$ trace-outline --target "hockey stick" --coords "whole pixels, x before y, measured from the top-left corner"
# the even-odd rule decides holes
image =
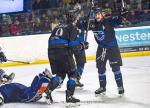
[[[87,28],[86,29],[85,42],[87,42],[87,39],[88,31],[90,27],[90,17],[92,10],[92,9],[94,6],[94,2],[95,1],[91,0],[91,5],[90,10],[88,15]]]
[[[125,2],[124,0],[121,0],[122,5],[122,9],[120,10],[122,10],[122,14],[127,14],[126,17],[122,17],[126,19],[128,15],[128,10],[125,10],[124,12],[125,7],[126,9]]]
[[[15,60],[13,60],[7,59],[7,61],[15,62],[27,64],[30,64],[30,62],[21,61]]]
[[[121,0],[122,4],[122,9],[125,8],[125,4],[124,0]]]

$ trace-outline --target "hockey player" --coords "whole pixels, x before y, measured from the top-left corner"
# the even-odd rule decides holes
[[[8,61],[7,60],[5,55],[2,51],[2,48],[0,46],[0,63]]]
[[[86,62],[86,58],[85,49],[88,49],[89,45],[89,43],[85,41],[85,30],[84,26],[80,22],[81,19],[78,19],[78,21],[76,25],[75,26],[74,30],[72,30],[72,34],[71,34],[73,38],[73,40],[69,42],[69,46],[72,50],[72,52],[75,58],[75,61],[77,70],[77,74],[76,87],[82,87],[84,86],[80,81],[84,68]],[[69,11],[69,17],[72,17],[75,13],[73,11]],[[81,45],[84,47],[79,46]]]
[[[114,19],[113,19],[111,15],[109,15],[104,12],[99,8],[96,8],[95,11],[95,20],[94,22],[90,24],[91,30],[93,31],[95,39],[98,45],[96,56],[96,65],[98,69],[99,78],[100,88],[98,88],[95,92],[95,94],[100,94],[105,92],[106,90],[106,82],[107,84],[106,77],[106,63],[108,59],[111,67],[114,74],[115,79],[118,89],[118,93],[120,94],[124,94],[124,89],[122,75],[120,68],[121,65],[122,67],[122,60],[120,54],[120,53],[117,42],[115,35],[114,26],[114,22],[119,20],[119,17]]]
[[[3,80],[2,82],[5,83],[11,83],[15,75],[16,74],[12,73],[9,75],[8,75],[3,71],[5,70],[0,69],[0,79],[4,79]],[[2,51],[2,48],[0,46],[0,63],[8,61],[7,60],[7,59],[5,55]]]
[[[77,75],[76,74],[76,70],[75,63],[73,59],[71,48],[69,48],[69,42],[75,39],[74,38],[72,35],[74,34],[73,32],[76,28],[75,26],[77,21],[76,18],[77,17],[72,17],[68,19],[68,23],[64,23],[60,24],[53,30],[51,35],[49,39],[48,51],[48,55],[52,72],[54,74],[56,74],[56,76],[52,78],[52,80],[48,87],[49,95],[50,93],[50,92],[54,90],[64,79],[67,73],[68,79],[67,83],[66,98],[66,102],[67,102],[73,103],[80,102],[80,100],[73,97],[75,89],[76,83],[76,79]],[[81,44],[77,46],[80,48],[83,46]],[[76,34],[76,31],[75,32]]]
[[[75,26],[73,30],[71,32],[72,39],[69,43],[69,48],[70,48],[73,55],[75,59],[75,62],[77,70],[76,72],[77,76],[76,83],[76,87],[82,87],[84,86],[80,81],[84,68],[86,62],[86,58],[85,49],[88,49],[89,43],[85,41],[85,28],[80,21],[83,21],[80,19],[79,18],[76,25],[75,23]],[[73,20],[71,20],[75,13],[76,13],[75,11],[77,10],[70,10],[67,15],[68,21],[68,23],[72,21]]]
[[[50,82],[50,78],[48,76],[47,72],[43,71],[45,72],[41,73],[34,78],[31,84],[32,85],[28,87],[22,84],[18,83],[9,83],[5,84],[7,81],[4,82],[5,77],[1,76],[0,77],[0,105],[4,104],[2,103],[18,102],[35,102],[39,100],[40,98],[41,100],[42,95],[46,90],[47,87]],[[0,72],[3,71],[1,72],[5,73],[4,71],[0,70]]]
[[[49,39],[48,54],[49,59],[51,68],[53,74],[56,74],[56,77],[52,78],[52,82],[49,85],[49,91],[53,91],[54,89],[60,85],[60,84],[64,79],[67,74],[68,77],[66,95],[66,102],[75,103],[75,102],[79,102],[80,100],[73,97],[76,85],[77,73],[77,71],[74,60],[73,59],[73,54],[72,50],[74,49],[78,49],[81,50],[85,48],[85,44],[84,42],[82,43],[77,39],[80,37],[76,37],[80,34],[79,33],[77,26],[76,27],[77,21],[77,17],[74,11],[74,14],[70,14],[70,11],[67,15],[67,21],[68,22],[59,24],[52,32],[52,33]],[[70,10],[73,11],[75,10]]]

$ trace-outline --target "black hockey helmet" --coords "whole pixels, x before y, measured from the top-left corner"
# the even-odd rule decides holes
[[[67,16],[67,22],[70,23],[75,22],[73,21],[77,20],[78,16],[78,10],[69,10],[67,13],[66,18]]]

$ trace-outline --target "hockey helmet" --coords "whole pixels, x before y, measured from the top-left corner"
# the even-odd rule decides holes
[[[78,16],[78,11],[76,10],[70,10],[68,11],[66,17],[67,15],[67,22],[70,23],[75,22],[73,21],[77,20]]]

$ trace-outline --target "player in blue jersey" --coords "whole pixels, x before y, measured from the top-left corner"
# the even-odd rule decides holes
[[[103,11],[99,8],[96,8],[95,11],[95,19],[90,25],[90,29],[93,31],[95,39],[98,45],[97,51],[96,54],[96,64],[98,69],[99,79],[100,86],[95,92],[95,94],[100,94],[105,92],[106,90],[106,82],[107,84],[106,77],[106,63],[108,60],[114,74],[115,79],[118,89],[118,93],[120,94],[124,94],[124,89],[122,75],[120,68],[121,65],[122,67],[122,61],[119,49],[115,35],[114,26],[115,23],[120,20],[121,17],[114,18],[109,14]]]
[[[84,85],[84,84],[80,82],[84,69],[86,61],[86,55],[85,50],[88,49],[89,45],[89,44],[86,40],[86,36],[84,27],[83,26],[80,22],[81,19],[79,19],[76,26],[76,30],[73,30],[77,32],[78,33],[72,32],[75,34],[71,36],[74,36],[75,39],[68,44],[71,46],[72,52],[74,56],[77,70],[77,74],[76,87],[83,87]],[[81,49],[77,47],[77,46],[81,44],[85,47],[81,47]],[[71,13],[69,14],[73,14],[75,13]]]
[[[50,74],[46,72],[46,69],[43,73],[39,73],[41,74],[35,76],[30,86],[28,87],[22,84],[18,83],[8,83],[6,79],[5,81],[5,77],[1,76],[0,77],[0,104],[2,105],[3,103],[20,102],[35,102],[42,98],[42,94],[46,92],[46,89],[49,83],[50,83],[50,79],[49,76],[51,76],[47,74]],[[5,73],[4,70],[0,70],[0,73]]]

